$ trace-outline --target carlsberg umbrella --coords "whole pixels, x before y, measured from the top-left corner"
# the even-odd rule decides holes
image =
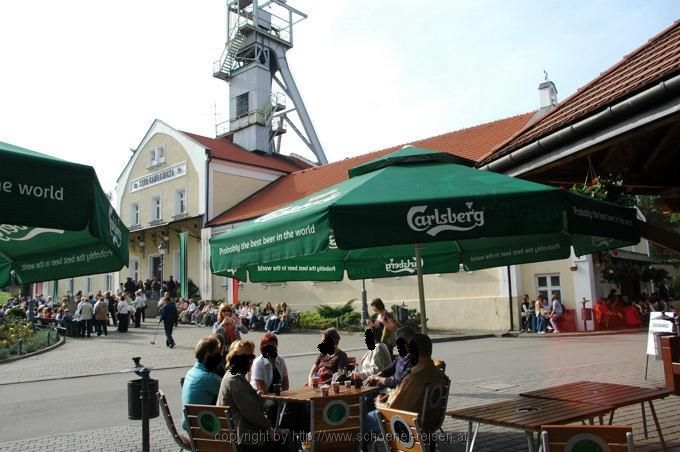
[[[19,283],[46,281],[89,274],[117,271],[128,263],[128,231],[109,202],[101,187],[92,167],[69,162],[0,141],[0,207],[0,283],[0,287],[7,285],[12,269]]]
[[[573,246],[576,256],[638,243],[639,233],[634,210],[585,197],[565,190],[470,167],[470,162],[447,153],[409,147],[349,170],[349,179],[247,223],[211,239],[211,266],[213,273],[245,280],[247,273],[252,281],[261,281],[341,279],[346,270],[350,279],[395,276],[394,271],[401,269],[406,275],[411,269],[418,275],[421,318],[426,319],[421,274],[455,272],[461,263],[468,270],[567,258]]]

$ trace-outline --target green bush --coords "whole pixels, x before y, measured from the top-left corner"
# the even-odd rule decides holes
[[[317,311],[320,316],[325,318],[334,319],[342,316],[349,313],[354,312],[352,304],[356,299],[352,299],[340,307],[336,308],[326,305],[320,305],[317,307]]]
[[[21,308],[17,307],[13,307],[6,312],[4,317],[5,321],[10,322],[15,322],[23,320],[26,318],[26,314]]]
[[[311,312],[300,312],[300,328],[304,329],[308,329],[323,330],[331,327],[335,327],[335,318],[330,318],[322,317],[319,313]]]

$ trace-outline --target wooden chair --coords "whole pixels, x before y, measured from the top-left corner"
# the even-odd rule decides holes
[[[159,405],[167,426],[174,440],[180,448],[180,450],[191,450],[191,441],[186,435],[179,433],[174,423],[170,409],[165,395],[161,389],[157,393]]]
[[[543,425],[541,436],[543,452],[571,452],[581,450],[608,452],[634,452],[634,447],[631,426],[614,425],[596,426],[575,426],[553,425]]]
[[[428,385],[425,390],[424,402],[420,413],[410,412],[400,410],[377,408],[380,428],[385,445],[388,450],[405,452],[418,451],[428,452],[433,449],[435,442],[434,438],[436,430],[440,430],[446,415],[446,411],[450,386],[450,379],[444,375],[444,379],[440,382]]]
[[[194,452],[217,452],[228,451],[237,452],[237,447],[235,430],[232,425],[232,418],[230,408],[225,406],[203,405],[185,405],[184,412],[189,424],[191,445]]]
[[[357,362],[357,358],[353,356],[348,356],[348,369],[346,370],[350,371],[350,372],[355,370]]]
[[[437,367],[441,369],[444,373],[446,370],[446,365],[445,361],[441,360],[433,360],[435,367]]]
[[[665,382],[668,390],[673,390],[675,395],[680,395],[680,336],[664,336],[660,338],[661,342],[661,352],[663,361]]]
[[[360,445],[361,422],[363,413],[362,404],[356,395],[346,395],[340,394],[336,395],[331,393],[328,397],[311,399],[311,419],[310,430],[312,451],[339,451],[356,450]]]

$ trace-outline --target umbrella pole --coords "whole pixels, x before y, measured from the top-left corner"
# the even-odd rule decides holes
[[[422,334],[428,334],[426,312],[424,291],[423,276],[421,260],[421,244],[415,244],[415,250],[416,264],[417,276],[419,299],[420,310],[421,316],[421,330]]]
[[[365,281],[363,278],[362,281],[361,298],[362,304],[361,309],[361,324],[364,328],[368,319],[368,313],[367,292],[365,286]]]

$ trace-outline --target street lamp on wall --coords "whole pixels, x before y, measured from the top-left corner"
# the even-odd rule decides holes
[[[161,284],[163,280],[164,282],[164,256],[167,252],[168,250],[166,242],[163,239],[158,247],[158,251],[161,257],[160,268],[161,266]]]

